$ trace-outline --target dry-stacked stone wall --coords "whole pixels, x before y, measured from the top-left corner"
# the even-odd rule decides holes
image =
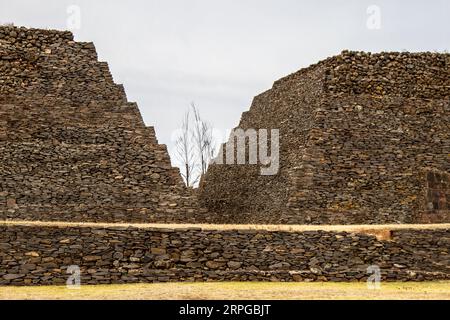
[[[358,281],[366,281],[371,274],[368,266],[379,267],[382,281],[419,281],[443,279],[450,279],[449,255],[450,241],[450,230],[392,230],[391,240],[378,240],[374,236],[341,232],[312,231],[290,232],[255,230],[203,230],[199,228],[176,229],[139,228],[134,227],[50,226],[2,225],[0,229],[0,285],[28,285],[65,284],[70,274],[66,271],[79,267],[82,284],[125,283],[179,281]]]
[[[243,114],[239,127],[243,129],[280,129],[280,171],[274,176],[260,176],[260,165],[212,165],[202,182],[201,201],[212,211],[219,212],[216,219],[222,222],[323,224],[442,222],[450,221],[450,54],[426,53],[387,53],[373,54],[354,52],[344,52],[338,56],[330,58],[275,82],[272,89],[256,97],[249,111]]]
[[[158,144],[153,127],[146,127],[136,104],[128,102],[123,87],[114,83],[107,64],[98,61],[94,44],[75,42],[70,32],[9,27],[0,27],[0,154],[0,219],[123,222],[154,222],[191,221],[202,213],[191,191],[185,188],[178,170],[171,165],[166,146]]]

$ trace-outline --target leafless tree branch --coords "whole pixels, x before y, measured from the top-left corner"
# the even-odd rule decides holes
[[[214,156],[215,146],[213,139],[213,134],[211,125],[202,119],[198,109],[193,102],[190,109],[185,114],[183,118],[180,136],[176,139],[176,147],[177,155],[182,164],[181,173],[187,187],[192,187],[198,184],[201,178],[206,172],[210,163]]]

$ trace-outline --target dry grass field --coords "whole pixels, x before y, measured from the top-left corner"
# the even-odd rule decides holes
[[[369,300],[373,299],[400,300],[423,299],[430,300],[441,299],[450,300],[450,281],[441,282],[424,282],[420,283],[404,282],[381,283],[380,289],[368,289],[366,283],[305,283],[236,282],[212,283],[171,283],[153,284],[107,285],[83,286],[79,289],[69,289],[64,286],[22,287],[0,287],[0,299],[5,300],[17,299],[63,300],[120,300],[124,299],[153,300],[189,299],[196,300],[224,300],[233,299],[246,300],[250,299],[265,300],[325,300],[358,299]]]

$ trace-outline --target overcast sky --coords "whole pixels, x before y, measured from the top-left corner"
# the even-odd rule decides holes
[[[242,112],[248,110],[254,96],[270,88],[275,80],[327,57],[338,54],[345,49],[371,51],[444,51],[450,48],[450,0],[415,1],[411,0],[332,0],[328,1],[274,0],[132,0],[124,1],[102,0],[71,1],[59,0],[0,0],[0,23],[12,22],[18,26],[58,29],[72,28],[77,41],[94,41],[100,60],[108,62],[116,82],[124,84],[129,100],[137,102],[147,125],[155,126],[159,141],[168,145],[172,152],[171,134],[179,125],[183,113],[193,100],[199,107],[203,116],[222,132],[237,125]]]

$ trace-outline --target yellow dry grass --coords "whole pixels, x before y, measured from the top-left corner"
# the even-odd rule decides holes
[[[10,299],[70,300],[122,300],[126,299],[147,300],[168,300],[175,299],[183,300],[187,299],[194,300],[227,300],[232,299],[247,300],[251,299],[262,300],[339,300],[344,299],[355,300],[400,300],[423,299],[432,300],[439,299],[450,300],[450,281],[437,281],[435,282],[397,282],[381,283],[381,289],[368,289],[366,282],[356,283],[337,283],[329,282],[309,283],[305,282],[299,283],[251,282],[183,283],[139,284],[109,285],[82,285],[80,289],[69,289],[64,286],[20,287],[0,287],[0,300]]]

